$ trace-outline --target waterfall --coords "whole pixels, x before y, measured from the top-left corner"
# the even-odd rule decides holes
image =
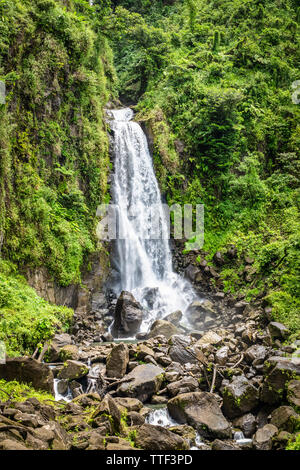
[[[119,225],[118,229],[122,236],[116,240],[116,258],[115,262],[120,278],[118,293],[124,290],[131,292],[140,303],[147,309],[148,313],[141,327],[141,332],[146,332],[153,321],[179,309],[184,313],[191,302],[196,296],[190,284],[175,273],[172,268],[172,257],[169,242],[169,222],[165,213],[158,184],[155,175],[146,137],[140,125],[132,120],[134,113],[130,108],[109,111],[110,125],[114,133],[114,146],[115,160],[112,187],[113,202],[117,208]],[[149,288],[151,293],[151,301],[149,304]],[[156,232],[155,233],[153,221],[155,221]]]

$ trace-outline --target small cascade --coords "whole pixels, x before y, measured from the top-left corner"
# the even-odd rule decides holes
[[[69,402],[73,399],[70,388],[69,387],[66,394],[62,394],[58,391],[59,389],[59,382],[61,382],[61,380],[56,378],[55,380],[54,378],[54,392],[55,400],[58,401],[62,400],[68,402]]]
[[[247,446],[252,443],[252,439],[245,438],[245,437],[242,431],[236,431],[234,434],[234,439],[238,445],[243,446]]]
[[[158,426],[162,426],[167,428],[174,426],[180,426],[180,423],[173,419],[170,414],[167,407],[165,406],[159,408],[153,409],[149,414],[146,419],[146,423]],[[201,450],[202,441],[200,436],[198,432],[196,433],[195,444],[189,450]]]
[[[152,410],[149,414],[146,419],[146,423],[154,425],[159,425],[164,427],[177,426],[178,424],[170,415],[168,410],[166,406],[161,408]]]

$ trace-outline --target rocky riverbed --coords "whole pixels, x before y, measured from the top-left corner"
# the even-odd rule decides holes
[[[147,334],[138,334],[140,323],[145,312],[131,294],[124,291],[117,300],[112,293],[88,292],[90,302],[87,307],[78,306],[70,334],[58,332],[44,350],[44,355],[37,358],[8,358],[6,364],[0,365],[0,377],[9,380],[16,379],[53,394],[53,401],[48,403],[32,398],[16,403],[12,397],[0,404],[0,449],[125,450],[141,449],[152,450],[261,450],[284,449],[299,430],[300,384],[300,341],[287,342],[289,332],[284,325],[270,321],[270,311],[261,303],[251,304],[224,294],[210,279],[217,279],[217,273],[204,263],[198,267],[187,258],[184,266],[178,257],[179,270],[191,281],[199,295],[189,308],[188,317],[192,328],[183,325],[181,312],[173,312],[166,317],[155,321]],[[108,330],[110,326],[118,340],[114,340]],[[135,336],[135,340],[126,341],[123,336]],[[163,411],[154,415],[156,406]]]

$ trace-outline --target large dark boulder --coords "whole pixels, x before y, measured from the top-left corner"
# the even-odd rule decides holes
[[[226,419],[221,411],[218,397],[214,394],[207,392],[194,392],[192,393],[186,393],[178,395],[170,400],[168,403],[168,409],[171,416],[177,421],[182,424],[186,423],[197,429],[199,433],[205,437],[214,438],[232,438],[232,432],[230,424]]]
[[[173,361],[181,364],[190,363],[198,363],[196,352],[193,348],[191,338],[183,335],[173,335],[169,341],[170,346],[168,354]]]
[[[156,426],[149,424],[144,424],[137,429],[136,434],[135,442],[138,447],[147,450],[189,450],[189,444],[185,439],[178,435],[161,426]]]
[[[114,321],[112,328],[112,334],[116,337],[128,337],[133,336],[138,332],[143,319],[143,309],[140,303],[136,301],[136,300],[132,294],[126,291],[122,291],[122,292],[118,299],[115,310]]]
[[[44,390],[54,395],[54,377],[52,372],[48,366],[30,357],[16,357],[7,359],[5,364],[0,364],[0,378],[9,381],[18,380],[16,381],[31,384],[36,389]]]
[[[119,396],[132,397],[144,402],[151,398],[153,394],[156,394],[159,390],[163,380],[163,369],[159,367],[152,364],[144,364],[136,367],[128,374],[124,378],[123,380],[128,379],[128,382],[125,382],[120,385],[117,390],[117,395]]]
[[[163,335],[164,336],[168,339],[173,335],[177,333],[178,331],[177,327],[172,323],[168,321],[162,320],[156,320],[152,325],[150,329],[150,331],[148,335],[148,338],[153,338],[157,336]]]
[[[276,409],[271,413],[270,418],[270,423],[275,426],[280,430],[283,430],[291,433],[295,432],[297,427],[300,423],[300,417],[297,413],[292,407],[288,406],[281,406]]]
[[[230,418],[234,418],[242,415],[252,410],[258,405],[259,401],[259,393],[257,389],[253,386],[244,375],[234,377],[230,384],[225,387],[223,391],[223,408],[224,414]]]
[[[286,398],[288,382],[300,375],[300,366],[293,358],[277,356],[271,356],[264,364],[264,371],[265,377],[261,391],[260,398],[264,403],[275,404],[280,402]]]
[[[87,375],[89,371],[88,366],[82,362],[70,360],[67,360],[64,366],[58,375],[58,378],[63,379],[72,380],[79,379]]]
[[[107,377],[121,378],[125,375],[128,363],[129,363],[129,352],[127,344],[120,343],[114,347],[107,358],[106,363],[106,373]]]
[[[253,439],[253,443],[255,450],[271,450],[273,445],[273,439],[276,435],[278,432],[278,428],[272,424],[268,424],[257,430],[255,434]]]

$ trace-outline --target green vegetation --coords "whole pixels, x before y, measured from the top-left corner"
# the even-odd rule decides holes
[[[24,274],[31,268],[45,267],[55,282],[62,286],[81,281],[81,269],[88,255],[98,249],[95,233],[97,205],[109,199],[107,177],[110,167],[107,130],[104,120],[104,106],[109,99],[115,78],[111,51],[105,31],[107,27],[105,20],[108,9],[103,2],[97,2],[97,12],[84,0],[0,0],[0,80],[6,84],[6,104],[0,104],[0,258],[12,263],[17,267],[12,274],[4,263],[0,264],[0,339],[5,339],[9,355],[32,353],[38,344],[51,336],[56,327],[67,327],[72,313],[64,308],[51,306],[38,297],[17,274],[18,271]]]
[[[5,381],[4,379],[0,379],[0,401],[7,402],[5,401],[11,400],[15,402],[23,402],[29,398],[37,398],[41,402],[47,402],[47,404],[54,405],[53,396],[43,391],[39,391],[28,385],[29,384],[20,383],[16,381]]]
[[[239,252],[234,260],[225,257],[225,263],[221,270],[221,276],[225,289],[234,294],[243,293],[248,301],[262,296],[273,309],[274,320],[282,321],[295,333],[300,330],[299,271],[299,105],[292,102],[293,82],[299,79],[299,52],[297,46],[299,39],[299,10],[294,0],[281,1],[195,0],[141,2],[124,0],[116,2],[115,14],[126,26],[120,37],[115,39],[115,61],[119,79],[120,96],[137,103],[138,119],[144,121],[154,141],[154,162],[161,187],[169,203],[205,203],[205,244],[203,248],[212,257],[217,250],[225,253],[230,244],[235,244]],[[244,260],[247,255],[255,260],[250,269]]]
[[[1,255],[17,264],[19,268],[45,266],[57,281],[63,286],[80,281],[81,266],[86,255],[96,250],[95,228],[97,204],[108,199],[107,173],[110,167],[108,152],[108,139],[103,114],[104,105],[108,101],[114,76],[111,50],[102,31],[105,8],[97,16],[86,0],[66,2],[58,0],[0,0],[0,80],[5,82],[7,90],[6,105],[0,105],[0,213],[0,237]]]
[[[206,255],[212,265],[215,251],[223,253],[224,263],[219,270],[225,291],[244,295],[247,300],[262,298],[273,307],[274,319],[284,322],[295,336],[300,331],[299,302],[299,105],[292,102],[293,82],[299,79],[298,63],[299,11],[295,0],[196,0],[95,0],[92,7],[87,0],[0,0],[0,80],[5,82],[7,93],[5,104],[0,105],[0,257],[7,262],[0,264],[0,339],[5,338],[9,354],[29,353],[52,334],[56,328],[67,328],[72,313],[60,307],[53,307],[37,297],[17,273],[27,274],[29,268],[45,267],[55,282],[62,286],[80,282],[82,267],[89,254],[99,249],[95,235],[97,204],[109,201],[108,173],[110,169],[107,129],[104,118],[104,104],[118,96],[125,103],[136,104],[137,119],[144,122],[153,141],[154,164],[161,188],[169,203],[203,203],[205,207],[205,244],[199,258]],[[227,257],[227,247],[236,245],[237,257]],[[254,259],[250,265],[245,257]]]
[[[0,279],[0,340],[5,342],[7,354],[13,356],[32,354],[38,345],[43,345],[47,339],[53,336],[54,332],[59,329],[67,330],[71,321],[74,311],[66,307],[51,305],[36,294],[35,290],[28,286],[25,279],[21,276],[15,273],[12,266],[7,263],[1,262]]]
[[[300,433],[298,433],[295,438],[293,436],[293,438],[288,444],[286,448],[286,450],[292,450],[297,451],[295,450],[300,450]]]

